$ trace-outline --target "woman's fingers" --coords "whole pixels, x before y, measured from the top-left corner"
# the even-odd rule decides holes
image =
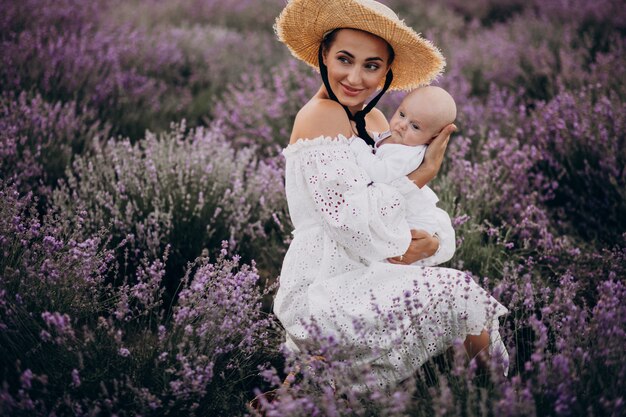
[[[430,237],[430,235],[427,231],[418,229],[411,229],[410,231],[412,236],[412,240],[421,239]]]
[[[397,264],[402,265],[406,264],[406,263],[403,258],[397,257],[393,258],[389,258],[386,260],[389,260],[387,261],[393,264]]]
[[[434,162],[441,162],[449,141],[451,134],[456,130],[456,126],[454,124],[450,124],[443,129],[439,134],[429,145],[426,151],[425,160],[434,159],[433,163]]]
[[[450,136],[456,129],[455,124],[448,124],[439,134],[427,147],[423,163],[414,171],[408,175],[409,180],[413,181],[420,189],[434,178],[435,178],[440,169]]]
[[[387,259],[389,263],[401,265],[408,265],[419,260],[432,256],[438,248],[439,244],[439,239],[433,236],[425,230],[411,229],[410,231],[412,239],[407,250],[403,255]]]
[[[439,140],[445,142],[446,145],[452,133],[456,132],[457,126],[452,123],[443,128],[441,132],[439,134],[435,139],[435,141]]]
[[[426,231],[420,230],[411,231],[413,238],[407,252],[404,256],[406,261],[410,263],[432,256],[438,248],[439,244],[439,240]]]
[[[410,229],[412,240],[405,254],[392,258],[388,258],[389,263],[407,265],[421,259],[422,259],[431,255],[428,253],[432,251],[432,241],[433,237],[426,230]]]

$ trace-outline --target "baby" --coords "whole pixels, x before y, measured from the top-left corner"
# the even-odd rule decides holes
[[[451,95],[441,88],[433,86],[428,86],[413,90],[402,101],[390,121],[390,131],[371,136],[376,140],[375,151],[363,141],[359,140],[352,141],[351,146],[357,156],[357,163],[367,171],[372,181],[390,184],[397,180],[406,181],[404,177],[413,171],[422,163],[427,146],[441,131],[445,127],[456,119],[456,105]],[[420,188],[412,187],[410,192],[405,195],[407,210],[407,221],[411,229],[422,229],[449,242],[456,242],[449,215],[436,206],[439,197],[427,186]],[[455,244],[440,245],[440,250],[430,258],[414,263],[423,266],[432,266],[449,260],[454,253]]]

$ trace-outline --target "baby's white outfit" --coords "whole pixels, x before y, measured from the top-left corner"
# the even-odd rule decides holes
[[[388,137],[392,134],[388,131],[379,134],[374,132],[373,137],[377,145],[374,150],[362,140],[357,138],[351,141],[350,146],[356,155],[358,164],[367,172],[373,182],[390,184],[414,171],[422,163],[427,145],[412,146],[397,144],[387,144],[379,145],[381,141]],[[424,230],[438,237],[445,245],[440,245],[438,252],[431,258],[415,262],[414,265],[431,266],[445,262],[452,258],[456,249],[455,240],[455,233],[448,213],[437,207],[438,197],[426,184],[422,189],[415,187],[409,192],[404,195],[406,203],[406,219],[411,229]]]
[[[410,376],[429,358],[442,352],[469,334],[478,335],[484,329],[489,330],[491,341],[490,352],[501,352],[504,363],[508,363],[508,356],[498,331],[498,318],[508,311],[464,272],[446,268],[390,264],[385,259],[406,253],[412,238],[405,214],[405,197],[417,187],[406,177],[394,181],[394,186],[372,182],[367,173],[358,163],[351,143],[359,139],[340,136],[297,141],[283,151],[286,161],[285,190],[295,234],[284,259],[274,302],[274,312],[285,329],[287,348],[297,352],[315,346],[322,337],[333,335],[350,354],[352,365],[369,364],[376,378],[370,383],[380,386],[393,384]],[[386,320],[394,316],[397,326],[389,326]],[[309,327],[313,321],[318,329]]]

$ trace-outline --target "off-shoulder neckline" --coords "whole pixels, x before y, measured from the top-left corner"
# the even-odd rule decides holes
[[[283,150],[283,154],[286,155],[294,153],[299,151],[302,149],[314,146],[327,145],[343,145],[350,144],[350,142],[358,137],[354,135],[348,138],[341,134],[336,135],[338,136],[327,136],[321,135],[317,137],[311,139],[305,138],[299,138],[293,143],[288,144]]]

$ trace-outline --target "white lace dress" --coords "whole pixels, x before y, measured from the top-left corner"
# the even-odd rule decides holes
[[[429,358],[442,352],[453,344],[456,339],[464,340],[467,334],[478,334],[484,329],[489,329],[491,338],[490,352],[501,354],[506,365],[508,357],[498,331],[498,317],[507,313],[507,309],[490,296],[467,275],[459,271],[446,268],[396,265],[384,262],[386,258],[402,255],[407,250],[411,237],[405,217],[403,193],[409,192],[415,185],[407,179],[392,186],[371,182],[364,170],[358,167],[349,141],[359,139],[340,136],[300,140],[282,151],[286,159],[286,191],[290,214],[294,227],[294,236],[284,260],[273,310],[286,330],[286,346],[296,352],[314,338],[306,324],[314,320],[322,333],[337,336],[353,353],[352,361],[357,364],[367,361],[375,372],[377,385],[387,386],[408,377]],[[392,326],[385,317],[396,317]]]

